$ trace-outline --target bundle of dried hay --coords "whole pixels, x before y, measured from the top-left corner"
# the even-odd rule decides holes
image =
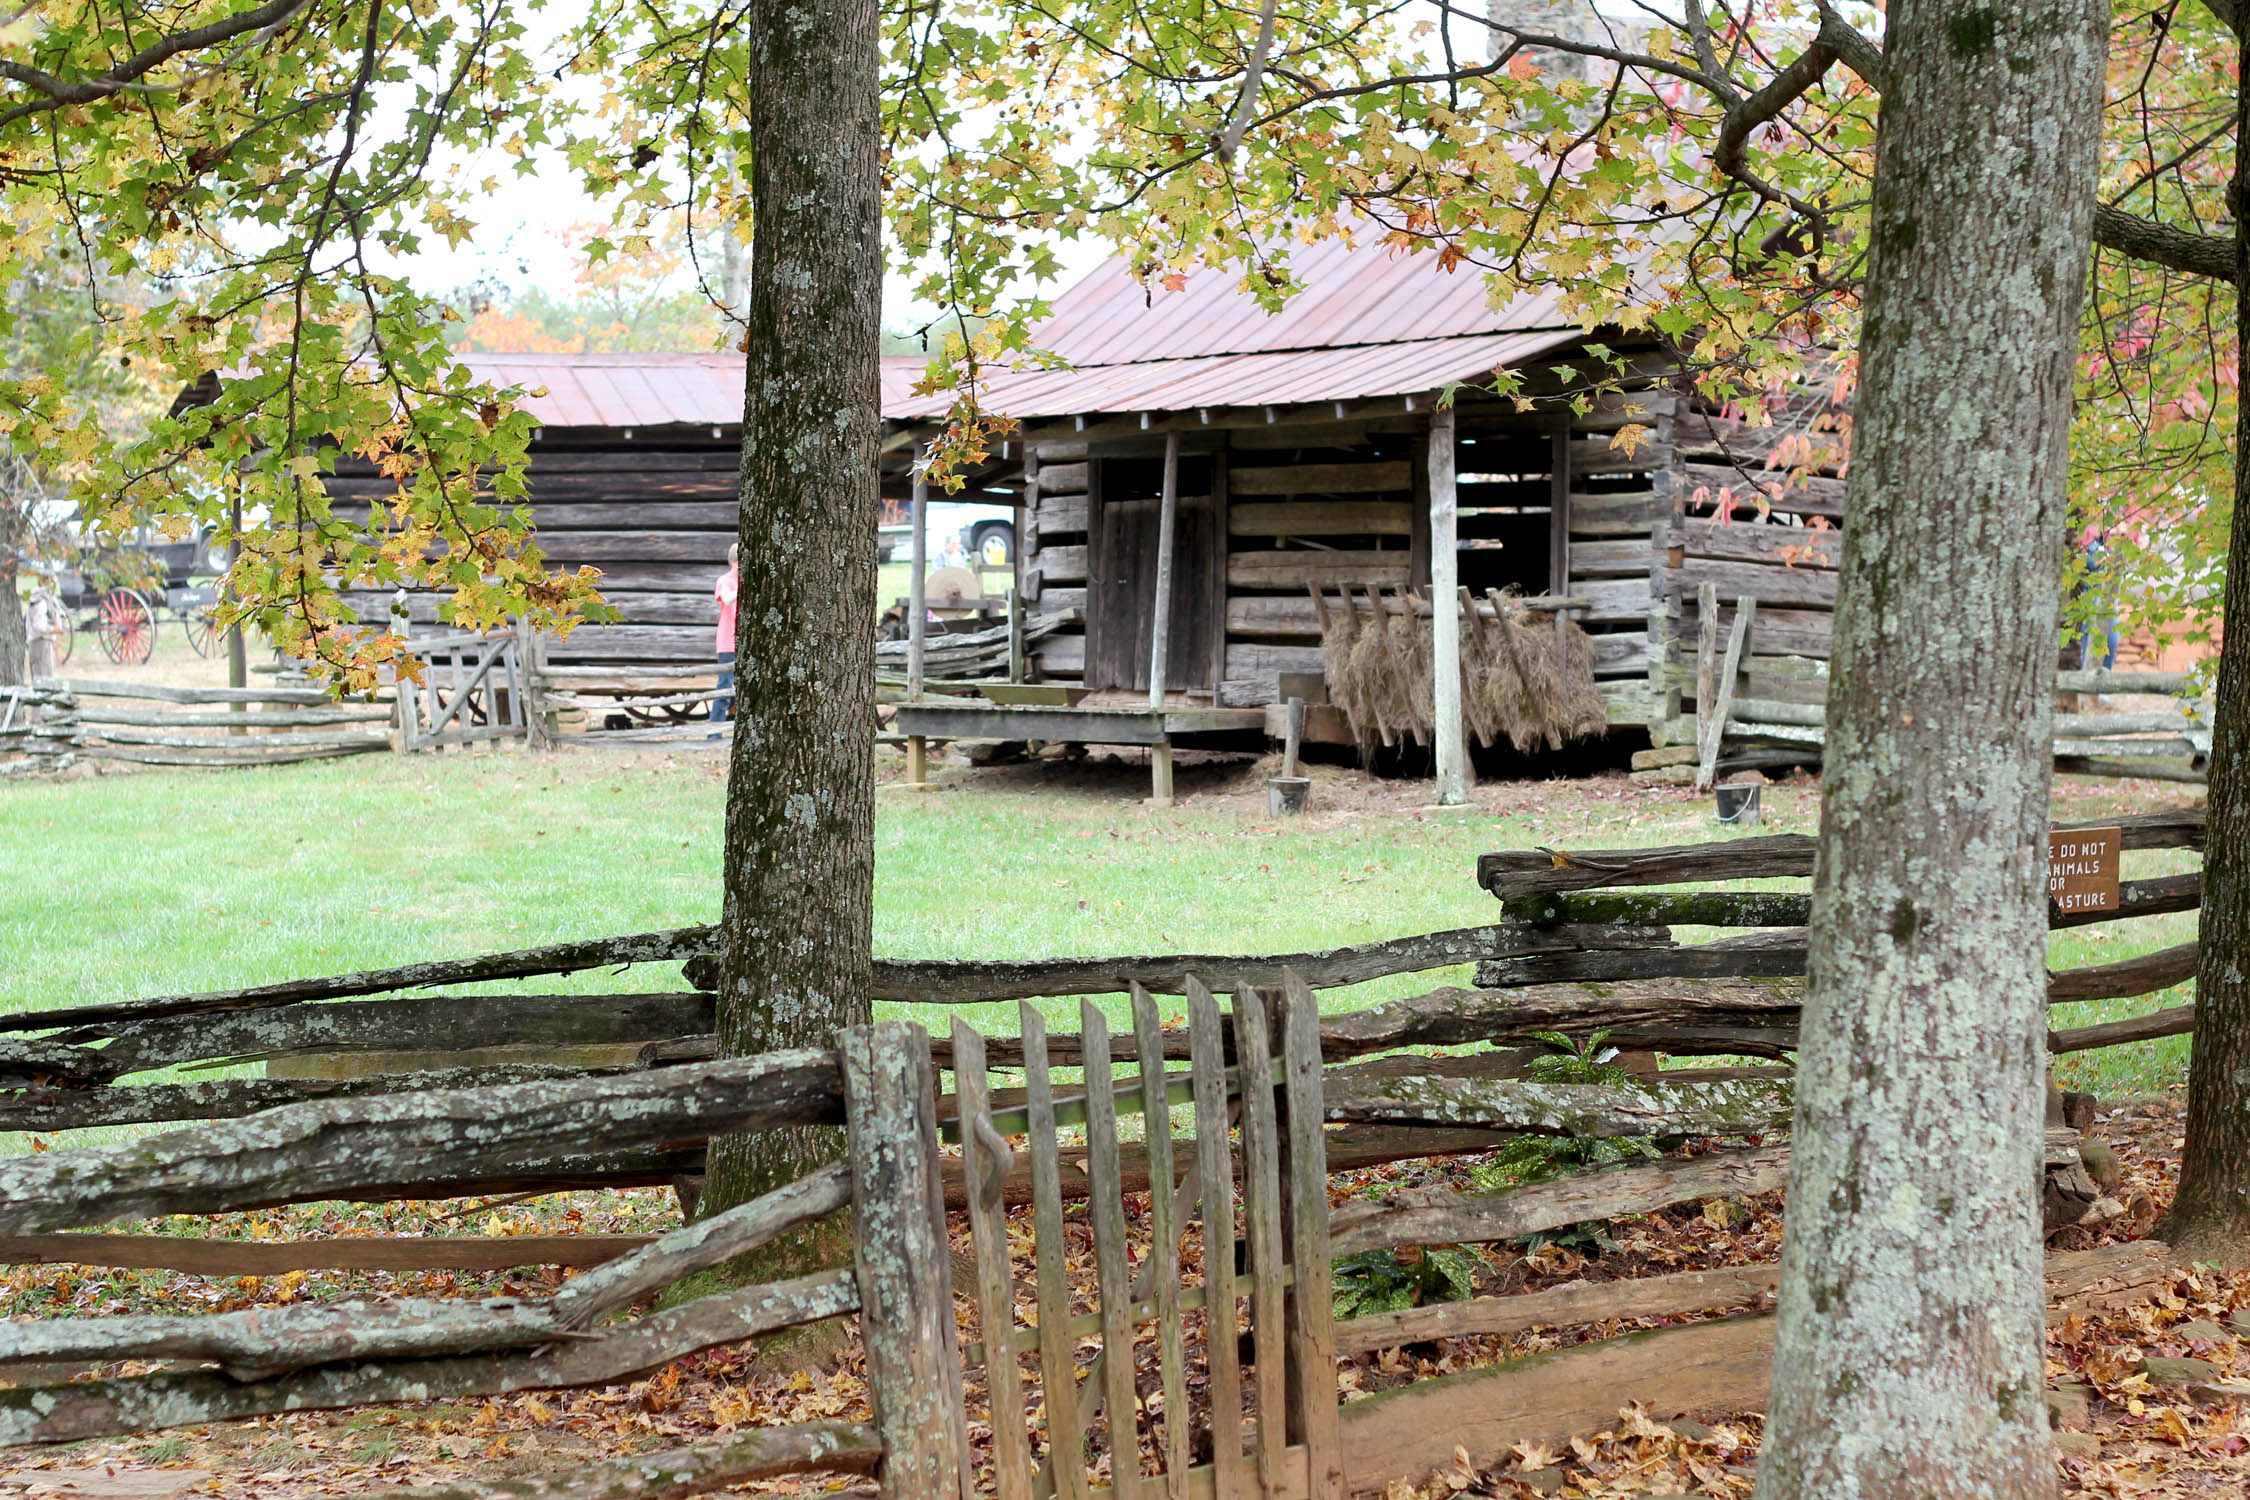
[[[1461,665],[1464,729],[1488,747],[1504,738],[1520,752],[1550,749],[1605,730],[1607,716],[1593,674],[1594,649],[1591,639],[1573,623],[1558,627],[1551,615],[1529,613],[1496,591],[1488,596],[1491,612],[1466,607],[1461,632]],[[1428,603],[1402,594],[1392,599],[1370,591],[1364,604],[1347,596],[1341,606],[1319,599],[1323,654],[1331,701],[1344,711],[1363,756],[1409,737],[1427,745],[1435,735],[1432,622]]]

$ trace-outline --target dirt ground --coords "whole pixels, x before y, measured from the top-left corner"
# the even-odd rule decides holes
[[[744,1346],[682,1359],[649,1379],[613,1388],[284,1416],[20,1454],[0,1474],[0,1496],[221,1497],[236,1500],[375,1494],[442,1480],[570,1470],[592,1460],[665,1449],[758,1425],[865,1416],[865,1386],[854,1354],[834,1368],[783,1377],[757,1372]],[[2226,1382],[2250,1382],[2250,1276],[2183,1267],[2141,1303],[2051,1322],[2047,1365],[2059,1421],[2057,1466],[2066,1496],[2232,1497],[2250,1493],[2250,1406]],[[1755,1477],[1761,1418],[1752,1410],[1663,1425],[1628,1404],[1608,1428],[1559,1442],[1525,1443],[1496,1471],[1460,1463],[1419,1485],[1394,1484],[1389,1500],[1457,1495],[1602,1497],[1653,1494],[1747,1495]],[[45,1267],[20,1269],[0,1283],[0,1314],[20,1318],[223,1310],[345,1296],[537,1294],[555,1284],[551,1271],[509,1275],[330,1273],[227,1279]],[[1479,1296],[1775,1260],[1779,1255],[1782,1203],[1779,1196],[1688,1205],[1537,1246],[1488,1246],[1475,1253]],[[516,1233],[661,1229],[674,1222],[668,1194],[653,1191],[555,1196],[525,1206],[431,1205],[344,1210],[324,1207],[225,1216],[208,1230],[240,1238],[416,1232]],[[2091,1133],[2114,1147],[2124,1177],[2111,1191],[2126,1211],[2099,1231],[2067,1230],[2057,1249],[2143,1237],[2170,1200],[2182,1118],[2174,1097],[2109,1101]],[[1662,1324],[1646,1321],[1422,1344],[1346,1360],[1339,1373],[1346,1402],[1403,1383]],[[1336,1197],[1407,1186],[1468,1186],[1469,1159],[1444,1157],[1338,1176]],[[2207,1360],[2194,1389],[2160,1384],[2143,1364],[2152,1355]],[[824,1493],[864,1486],[864,1481],[806,1478],[744,1486],[740,1493]],[[1077,1211],[1070,1218],[1075,1265],[1086,1226]],[[1135,1229],[1145,1226],[1146,1197],[1127,1205]],[[964,1337],[974,1337],[974,1311],[962,1302]],[[1016,1268],[1020,1285],[1033,1279],[1027,1253]],[[990,1427],[976,1419],[971,1433],[982,1448]],[[1649,1401],[1681,1400],[1680,1393],[1650,1390]]]

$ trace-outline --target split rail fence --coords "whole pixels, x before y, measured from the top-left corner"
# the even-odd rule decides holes
[[[7,1364],[172,1359],[207,1368],[0,1389],[0,1442],[54,1442],[279,1411],[626,1381],[695,1351],[858,1310],[874,1419],[750,1433],[661,1459],[709,1479],[821,1470],[875,1473],[888,1494],[1083,1495],[1096,1486],[1175,1495],[1330,1496],[1432,1472],[1464,1445],[1482,1461],[1514,1442],[1608,1425],[1621,1398],[1663,1386],[1707,1407],[1754,1402],[1764,1389],[1774,1268],[1760,1265],[1479,1299],[1335,1321],[1327,1282],[1332,1257],[1375,1249],[1484,1242],[1783,1185],[1786,1144],[1735,1144],[1485,1195],[1425,1189],[1329,1210],[1329,1173],[1486,1148],[1525,1133],[1743,1141],[1786,1131],[1809,899],[1802,891],[1655,890],[1679,882],[1809,876],[1812,840],[1783,836],[1668,849],[1506,852],[1479,861],[1502,923],[1319,952],[966,963],[879,961],[877,996],[901,1005],[1129,994],[1127,1034],[1084,997],[1077,1031],[1048,1035],[1044,1010],[1026,1003],[1016,1037],[888,1022],[843,1033],[835,1047],[717,1060],[708,992],[477,997],[445,988],[629,963],[678,962],[708,982],[712,933],[692,928],[215,993],[163,996],[0,1017],[0,1129],[207,1121],[123,1146],[56,1149],[0,1163],[0,1260],[165,1265],[237,1274],[236,1265],[514,1266],[540,1261],[593,1267],[547,1298],[262,1308],[251,1314],[0,1324],[0,1374]],[[666,1235],[229,1245],[87,1230],[162,1214],[222,1212],[310,1200],[427,1198],[692,1181],[712,1133],[842,1124],[840,1162],[780,1191]],[[1539,1363],[1425,1380],[1338,1408],[1334,1357],[1429,1338],[1709,1313],[1720,1317],[1574,1348]],[[614,1321],[646,1295],[849,1203],[854,1209],[854,1265]],[[1513,1042],[1600,1029],[1626,1047],[1772,1063],[1683,1070],[1620,1086],[1527,1083]],[[122,1082],[179,1063],[405,1049],[464,1053],[447,1069],[363,1078]],[[2055,1001],[2152,993],[2192,973],[2193,946],[2050,976]],[[1321,1016],[1320,989],[1471,962],[1476,984]],[[2194,909],[2198,875],[2124,882],[2117,911],[2054,915],[2057,926]],[[2057,1052],[2189,1030],[2191,1006],[2049,1036]],[[480,1049],[572,1046],[639,1041],[634,1059],[607,1067],[477,1060]],[[1037,1318],[1017,1319],[1003,1208],[1030,1204]],[[2122,819],[2125,849],[2201,848],[2202,812]],[[1062,1203],[1086,1199],[1093,1273],[1073,1275]],[[950,1286],[947,1211],[966,1214],[975,1285]],[[2118,1256],[2051,1269],[2066,1284],[2121,1272]],[[1185,996],[1186,1027],[1163,1025],[1153,995]],[[1672,926],[1744,929],[1711,942],[1675,943]],[[597,1472],[552,1493],[596,1493]]]
[[[42,679],[32,690],[0,689],[0,744],[18,747],[59,766],[77,758],[169,766],[212,767],[272,765],[390,750],[393,710],[385,697],[339,700],[313,687],[194,688],[89,679]]]

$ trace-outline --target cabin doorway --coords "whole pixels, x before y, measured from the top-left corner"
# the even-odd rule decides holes
[[[1085,685],[1090,689],[1147,692],[1150,683],[1155,621],[1162,476],[1162,460],[1106,459],[1097,461],[1089,533],[1089,580]],[[1209,454],[1181,457],[1176,512],[1166,679],[1167,692],[1212,692],[1223,639],[1222,591],[1225,548],[1219,501],[1213,494],[1216,466]]]

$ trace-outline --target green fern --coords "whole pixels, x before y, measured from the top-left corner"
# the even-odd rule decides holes
[[[1333,1267],[1333,1305],[1337,1318],[1365,1316],[1429,1303],[1464,1300],[1473,1295],[1474,1274],[1481,1262],[1475,1254],[1465,1250],[1424,1248],[1413,1262],[1402,1261],[1394,1251],[1368,1251],[1338,1260]]]
[[[1661,1155],[1649,1142],[1635,1138],[1553,1137],[1526,1135],[1503,1144],[1470,1169],[1471,1180],[1479,1190],[1490,1192],[1550,1179],[1563,1173]],[[1614,1061],[1618,1050],[1608,1045],[1610,1031],[1600,1030],[1589,1034],[1582,1043],[1560,1032],[1533,1033],[1531,1037],[1552,1050],[1527,1064],[1529,1080],[1540,1083],[1580,1085],[1617,1085],[1635,1083],[1632,1073]]]

